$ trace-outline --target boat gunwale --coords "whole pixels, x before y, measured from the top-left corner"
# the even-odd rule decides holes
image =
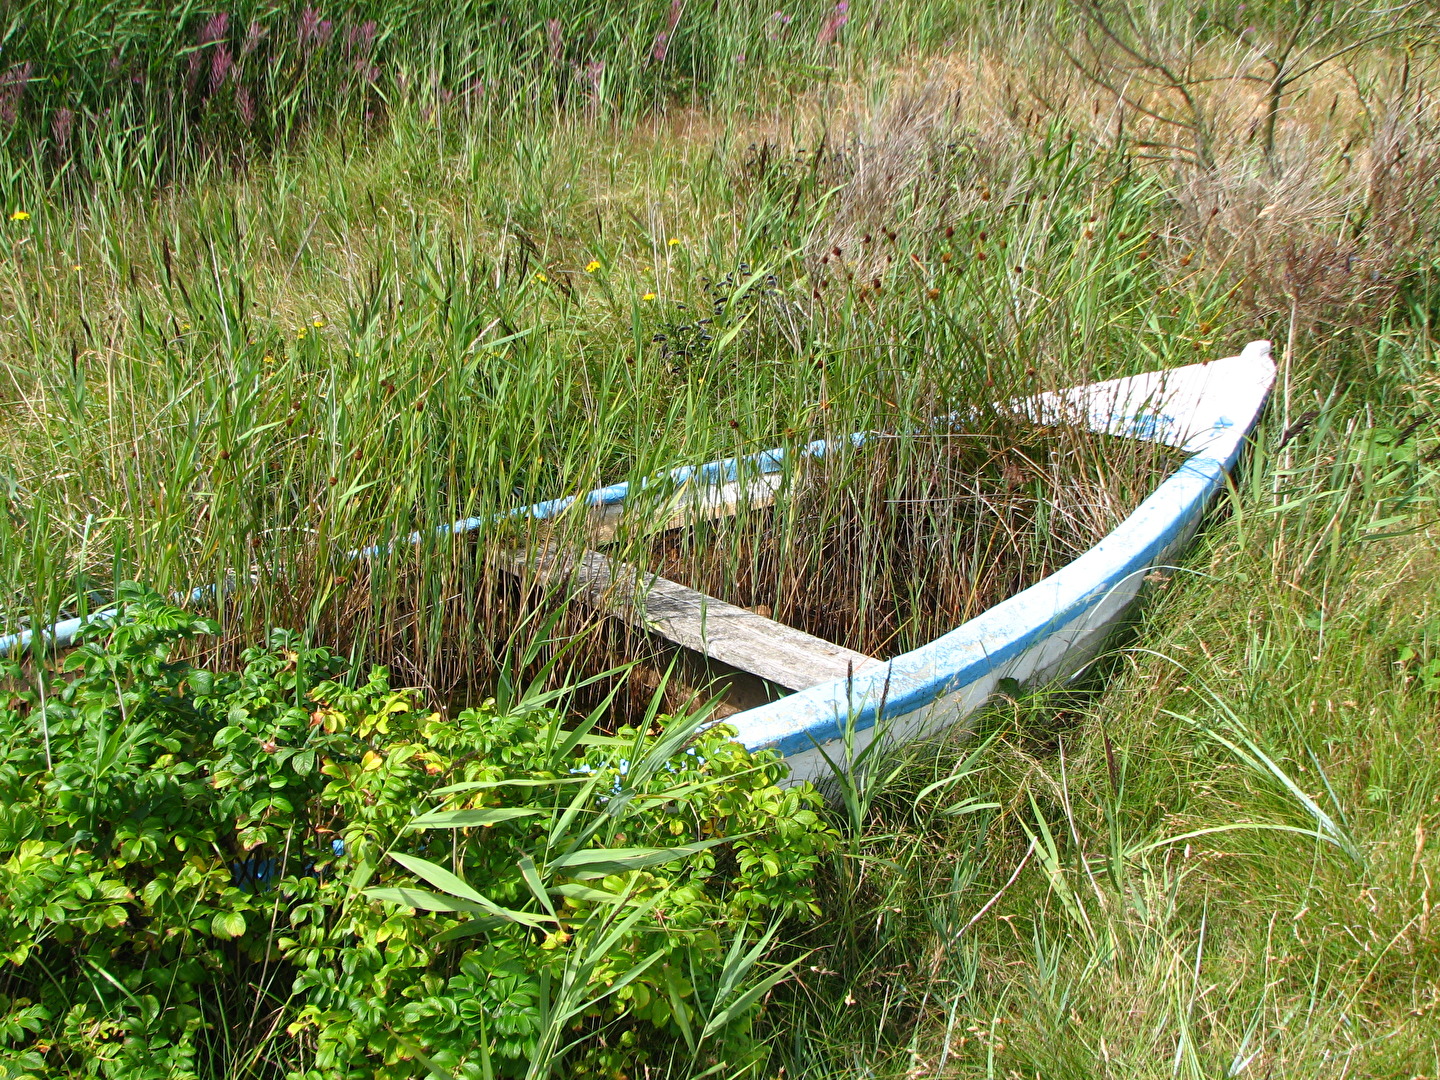
[[[1042,579],[925,644],[851,678],[824,683],[731,716],[724,721],[736,729],[738,739],[750,749],[775,748],[787,757],[816,750],[851,731],[868,732],[884,719],[911,715],[976,683],[1084,617],[1130,579],[1157,569],[1157,560],[1194,528],[1238,461],[1273,387],[1275,370],[1268,341],[1254,341],[1228,360],[1241,367],[1253,365],[1258,378],[1245,417],[1216,416],[1212,426],[1187,437],[1183,445],[1191,455],[1123,520],[1092,547]],[[1131,437],[1154,439],[1150,432]]]
[[[787,756],[814,750],[841,735],[843,726],[866,732],[883,718],[911,714],[981,679],[1092,610],[1127,579],[1155,568],[1154,560],[1194,525],[1233,467],[1269,396],[1275,372],[1268,341],[1253,341],[1238,355],[1190,367],[1206,368],[1229,361],[1260,365],[1265,383],[1240,423],[1223,416],[1194,436],[1187,432],[1179,447],[1191,454],[1133,512],[1090,548],[1049,575],[923,645],[848,678],[829,681],[725,718],[749,748],[776,748]],[[408,544],[466,533],[506,518],[553,519],[578,506],[590,509],[613,506],[652,490],[661,497],[689,483],[716,485],[783,471],[790,460],[820,457],[847,444],[856,447],[886,433],[863,431],[835,439],[818,439],[792,450],[781,447],[676,468],[633,484],[626,481],[481,517],[471,517],[410,534]],[[1053,423],[1055,412],[1089,404],[1107,389],[1148,378],[1161,380],[1180,368],[1150,372],[1009,403],[1031,411],[1032,419]],[[1090,416],[1091,430],[1160,442],[1174,418],[1155,415],[1154,391],[1138,411],[1120,417],[1118,396],[1106,413]],[[115,607],[57,623],[38,632],[51,647],[70,643],[81,625],[114,616]],[[0,657],[27,647],[36,635],[29,630],[0,637]],[[358,561],[383,556],[396,546],[392,541],[349,552]],[[1114,568],[1111,549],[1140,540],[1139,550],[1120,555],[1124,565]],[[214,586],[193,589],[187,599],[198,604],[214,594]],[[1048,614],[1031,611],[1049,593]],[[954,423],[962,414],[951,414],[934,422]],[[1091,573],[1096,562],[1109,572]]]

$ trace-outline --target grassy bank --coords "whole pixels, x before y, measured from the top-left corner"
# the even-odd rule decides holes
[[[807,1076],[851,1075],[863,1061],[896,1075],[1015,1076],[1434,1076],[1437,945],[1433,920],[1436,712],[1433,647],[1435,438],[1412,424],[1430,413],[1429,344],[1399,345],[1387,335],[1366,392],[1317,401],[1319,417],[1278,452],[1276,430],[1202,550],[1164,585],[1132,644],[1111,661],[1099,696],[1030,698],[996,711],[982,727],[984,753],[967,744],[873,762],[862,827],[851,830],[852,862],[830,896],[836,919],[807,940],[835,941],[795,1010],[807,1033],[795,1052]]]
[[[513,589],[491,567],[531,526],[490,519],[497,511],[694,461],[866,430],[907,431],[939,412],[1031,391],[1230,354],[1259,336],[1276,342],[1282,379],[1247,463],[1190,562],[1158,585],[1137,636],[1099,669],[1090,690],[1000,703],[972,740],[873,755],[830,822],[837,834],[812,878],[820,914],[793,912],[780,935],[802,960],[766,997],[744,1061],[710,1061],[666,1006],[640,1071],[806,1076],[1439,1076],[1440,932],[1432,924],[1440,631],[1434,608],[1437,375],[1435,28],[1424,11],[1296,3],[1191,11],[1176,6],[693,8],[689,5],[554,9],[415,5],[137,11],[123,20],[94,5],[14,7],[3,46],[0,109],[6,152],[0,244],[0,633],[95,609],[125,580],[229,596],[201,659],[223,670],[278,625],[337,650],[336,670],[383,662],[431,703],[477,700],[559,625],[537,620],[516,634]],[[818,548],[742,534],[688,572],[745,602],[802,605]],[[207,1041],[200,1072],[275,1076],[320,1065],[304,1025],[291,1040]],[[852,552],[891,550],[894,525],[837,504],[818,508],[810,539],[838,528]],[[906,566],[897,562],[845,625],[878,649],[894,629],[865,605],[904,599]],[[907,460],[862,476],[877,502],[919,492]],[[122,1016],[139,1008],[97,975],[87,1006]],[[259,1001],[276,978],[241,966],[234,1002]],[[4,1036],[43,1075],[36,1025]],[[429,1069],[401,1043],[385,1043],[393,1076]],[[586,1060],[634,1077],[637,1063],[606,1044]],[[465,544],[429,533],[431,524],[482,518]],[[762,562],[785,585],[763,595],[741,579]],[[286,1005],[251,1006],[261,1033]],[[966,582],[954,573],[944,604],[963,607]],[[543,912],[517,876],[509,901]],[[379,542],[383,554],[359,566],[346,553]],[[625,557],[659,559],[638,534]],[[971,525],[936,517],[951,541]]]

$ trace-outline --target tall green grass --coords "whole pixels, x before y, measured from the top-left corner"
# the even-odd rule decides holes
[[[103,601],[117,580],[142,578],[165,590],[238,587],[227,617],[238,640],[272,624],[306,624],[370,657],[391,659],[444,694],[495,659],[492,612],[504,601],[484,551],[515,542],[515,522],[482,527],[461,545],[428,529],[696,461],[862,430],[911,431],[938,411],[1036,388],[1187,361],[1198,353],[1187,331],[1224,298],[1212,285],[1172,294],[1155,259],[1161,188],[1058,132],[1044,136],[1042,156],[982,175],[977,151],[936,159],[852,241],[826,218],[834,180],[864,167],[861,147],[828,151],[826,168],[783,178],[741,157],[625,133],[598,143],[588,127],[530,130],[503,152],[481,136],[437,133],[416,118],[348,157],[281,162],[246,179],[180,191],[153,205],[113,194],[5,224],[4,291],[16,312],[4,366],[15,395],[6,434],[15,452],[4,546],[8,620],[43,622]],[[346,554],[376,543],[386,554],[357,566]],[[925,192],[959,188],[965,199],[948,207]],[[712,285],[729,276],[734,287],[718,310]],[[712,341],[682,350],[704,321]]]
[[[1364,383],[1340,389],[1321,379],[1310,424],[1277,451],[1281,433],[1273,421],[1227,507],[1230,517],[1162,590],[1132,645],[1114,656],[1102,695],[1049,694],[1001,704],[980,724],[981,741],[884,752],[866,766],[876,781],[850,819],[850,852],[834,870],[831,916],[807,941],[824,949],[823,973],[798,990],[786,1016],[799,1029],[786,1063],[794,1076],[855,1076],[862,1061],[878,1075],[1029,1076],[1429,1075],[1440,1049],[1432,1019],[1440,957],[1433,921],[1436,684],[1428,658],[1434,634],[1436,435],[1427,417],[1434,401],[1434,344],[1405,319],[1379,325]]]
[[[63,4],[26,0],[8,6],[0,26],[0,137],[10,165],[0,177],[0,195],[9,197],[41,187],[61,192],[90,184],[133,191],[293,150],[311,130],[335,131],[351,142],[384,130],[398,111],[414,110],[429,123],[458,123],[502,138],[515,123],[551,122],[567,115],[635,120],[668,103],[800,89],[815,81],[940,42],[962,18],[958,6],[915,4],[838,7],[825,0],[801,0],[772,9],[754,5],[711,6],[644,0],[615,4],[365,0],[341,5],[297,0],[116,5],[85,0]]]
[[[1255,54],[1164,4],[1144,9],[1189,59],[1184,80],[1116,96],[1098,79],[1135,63],[1068,37],[1083,9],[854,8],[832,43],[819,40],[833,5],[770,9],[684,7],[662,61],[653,52],[672,9],[357,8],[333,18],[325,53],[275,29],[254,129],[233,116],[235,81],[182,95],[210,8],[138,12],[129,24],[82,5],[14,7],[1,68],[43,55],[62,79],[30,84],[7,136],[0,245],[0,492],[0,631],[38,625],[106,603],[119,580],[141,578],[168,592],[215,586],[230,654],[271,625],[295,626],[447,699],[485,692],[528,602],[494,559],[515,545],[579,538],[583,522],[492,521],[498,511],[691,462],[862,431],[912,431],[940,412],[1052,387],[1226,355],[1257,336],[1279,346],[1283,374],[1265,430],[1192,562],[1164,582],[1137,639],[1082,693],[1002,701],[973,740],[865,756],[849,786],[825,916],[804,933],[816,952],[769,1001],[775,1066],[791,1076],[1435,1075],[1436,930],[1431,926],[1437,641],[1434,607],[1436,173],[1433,29],[1418,23],[1319,67],[1288,92],[1268,149]],[[801,599],[834,528],[860,553],[890,540],[887,519],[836,503],[818,508],[788,558],[788,594],[736,596],[775,607]],[[377,82],[347,90],[341,31],[376,18]],[[1257,5],[1254,35],[1285,35],[1335,7]],[[709,589],[738,587],[753,550],[743,536],[714,573],[692,569]],[[1185,116],[1203,118],[1208,163],[1159,145]],[[146,76],[129,90],[105,74],[121,34]],[[904,457],[891,473],[848,475],[886,498],[919,476]],[[904,589],[874,590],[858,616],[866,648],[889,633],[875,609]],[[72,154],[56,154],[54,118],[74,108]],[[1151,469],[1117,452],[1126,499]],[[460,541],[427,530],[468,517],[487,522]],[[653,538],[638,528],[615,551],[644,562]],[[234,5],[226,32],[235,52],[249,11]],[[289,28],[303,8],[258,11]],[[1200,112],[1175,112],[1183,87]]]

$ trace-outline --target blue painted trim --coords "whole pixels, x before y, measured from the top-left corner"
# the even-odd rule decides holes
[[[929,643],[854,678],[822,684],[728,718],[726,723],[736,727],[738,740],[750,748],[776,748],[789,757],[841,737],[847,725],[861,732],[876,725],[882,709],[891,718],[913,713],[980,680],[1087,613],[1134,574],[1146,572],[1197,522],[1240,456],[1243,440],[1235,437],[1219,456],[1205,454],[1189,459],[1102,542],[1041,581]]]
[[[986,676],[1083,615],[1135,573],[1147,568],[1197,520],[1233,465],[1264,401],[1263,394],[1242,433],[1229,417],[1220,417],[1211,430],[1225,435],[1185,463],[1105,539],[1054,574],[928,644],[857,678],[824,684],[732,717],[746,746],[777,746],[789,756],[835,738],[851,718],[860,731],[874,726],[882,707],[891,717],[909,714]],[[486,517],[471,517],[410,534],[408,544],[466,533],[507,518],[554,519],[575,505],[606,506],[624,502],[632,492],[631,483],[621,482],[578,495],[549,500]],[[699,481],[710,484],[734,482],[747,472],[770,474],[782,471],[792,451],[776,448],[679,468],[638,481],[635,491]],[[873,434],[858,431],[839,441],[816,440],[793,452],[796,457],[820,457],[841,445],[862,446]],[[43,640],[58,646],[70,643],[86,620],[74,617],[40,631]],[[33,643],[34,631],[0,637],[0,655],[8,655]],[[1273,374],[1269,342],[1252,342],[1236,360],[1243,363],[1253,348]],[[391,550],[387,542],[349,552],[350,559],[375,558]],[[188,599],[196,603],[214,598],[214,587],[193,590]],[[89,616],[92,621],[115,614],[112,607]],[[1167,414],[1151,422],[1163,428],[1174,422]],[[1131,417],[1131,429],[1139,429],[1142,416]],[[934,422],[954,423],[958,413]],[[1131,433],[1146,438],[1154,428]],[[1125,547],[1138,545],[1138,549],[1123,555]]]
[[[515,518],[552,520],[579,503],[593,508],[623,503],[631,494],[632,484],[621,482],[578,495],[561,497],[482,517],[471,517],[413,532],[403,542],[405,546],[416,546],[431,537],[439,539],[475,531],[488,524]],[[783,448],[773,448],[751,454],[715,460],[697,465],[679,467],[657,476],[644,478],[635,487],[636,491],[677,486],[696,480],[709,484],[735,482],[744,473],[763,475],[782,472],[791,453]],[[107,608],[86,617],[67,619],[46,628],[40,633],[50,646],[68,646],[85,623],[115,612],[115,608]],[[793,453],[798,457],[823,457],[831,448],[845,442],[858,447],[872,437],[870,432],[858,432],[841,441],[815,440]],[[35,631],[27,630],[0,637],[0,657],[25,649],[34,641]],[[375,559],[391,551],[391,543],[381,542],[346,553],[346,558],[354,560]],[[213,586],[194,590],[189,599],[196,603],[213,596]],[[176,594],[176,602],[184,602],[184,593]]]

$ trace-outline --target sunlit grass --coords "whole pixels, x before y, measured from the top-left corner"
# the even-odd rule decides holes
[[[1276,341],[1283,381],[1248,463],[1186,568],[1162,581],[1136,638],[1077,692],[1000,702],[980,736],[871,757],[842,815],[850,831],[826,878],[829,908],[804,942],[817,950],[765,1014],[787,1076],[1432,1076],[1440,1074],[1433,1024],[1440,978],[1432,921],[1440,633],[1434,615],[1436,149],[1433,105],[1415,89],[1433,74],[1433,33],[1418,25],[1404,53],[1377,38],[1287,101],[1274,154],[1261,152],[1253,86],[1218,82],[1203,102],[1217,135],[1212,169],[1157,155],[1155,118],[1124,110],[1059,51],[1068,27],[1046,7],[994,13],[939,5],[860,6],[823,46],[834,4],[684,11],[661,61],[654,55],[670,6],[543,11],[355,7],[331,38],[376,16],[387,69],[359,98],[320,80],[273,84],[254,130],[217,106],[171,118],[160,105],[200,24],[130,27],[157,75],[103,123],[75,120],[70,157],[54,152],[58,83],[31,86],[0,177],[0,634],[97,607],[126,579],[226,596],[224,660],[273,625],[296,627],[362,661],[384,661],[439,703],[487,693],[533,598],[494,566],[500,550],[581,536],[498,514],[688,463],[864,432],[918,431],[936,415],[1052,387],[1225,356],[1253,337]],[[822,468],[783,506],[666,541],[638,528],[613,553],[880,653],[914,645],[1008,590],[960,569],[992,538],[960,508],[930,512],[927,556],[889,562],[904,524],[875,505],[963,495],[1013,524],[1027,574],[1046,572],[1115,523],[1165,467],[1136,447],[1066,444],[1079,460],[1012,489],[1001,458],[965,459],[927,488],[942,451],[917,441]],[[112,39],[63,37],[76,93],[103,101]],[[637,644],[609,631],[592,636],[596,667]],[[1077,515],[1057,529],[1027,518],[1042,504]],[[462,540],[429,531],[462,518],[480,522]],[[853,565],[815,586],[839,544]],[[1035,436],[1001,424],[1007,453]],[[549,18],[560,18],[561,60],[552,59]],[[456,94],[481,77],[484,99]]]

